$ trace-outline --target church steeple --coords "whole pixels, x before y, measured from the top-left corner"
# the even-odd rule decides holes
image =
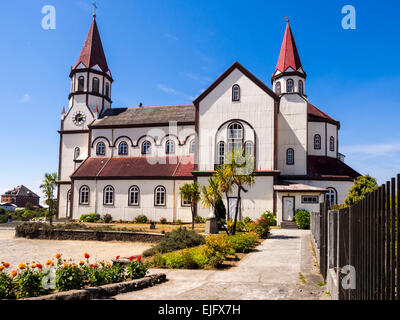
[[[286,19],[287,23],[276,68],[274,73],[272,76],[272,82],[275,92],[279,95],[283,93],[299,93],[304,95],[304,83],[307,76],[303,69],[301,61],[290,25],[288,17]]]

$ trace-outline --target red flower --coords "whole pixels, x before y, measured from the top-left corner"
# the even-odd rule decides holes
[[[87,260],[88,259],[90,258],[90,255],[87,253],[85,253],[84,256]]]
[[[131,261],[134,261],[132,260],[136,257],[132,256],[128,259]]]
[[[141,260],[141,256],[138,256],[137,259],[138,262],[142,261]]]
[[[119,256],[117,256],[116,259],[117,260],[121,257]]]
[[[40,264],[36,264],[36,267],[40,269],[41,269],[44,267]]]

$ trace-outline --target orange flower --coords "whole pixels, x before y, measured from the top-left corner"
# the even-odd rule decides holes
[[[11,272],[11,276],[14,277],[19,273],[15,270],[14,270]]]
[[[46,263],[46,266],[53,266],[54,264],[52,260],[48,260]]]
[[[80,266],[81,264],[81,266],[85,264],[85,262],[81,260],[79,263]]]
[[[60,259],[61,255],[60,253],[57,253],[55,257],[57,258],[55,259]]]
[[[104,260],[101,260],[100,263],[101,265],[105,265],[105,264]]]
[[[8,262],[4,262],[2,263],[5,268],[9,268],[10,266],[10,264]]]
[[[33,269],[37,267],[36,266],[35,264],[31,264],[30,267],[31,268]]]
[[[90,258],[90,255],[87,253],[85,253],[84,256],[87,260],[88,259]]]
[[[1,271],[6,268],[5,267],[4,265],[0,265],[0,271]]]
[[[22,270],[26,268],[26,264],[24,263],[20,263],[18,266],[18,268]]]
[[[66,263],[63,264],[63,267],[66,268],[70,265],[66,262]]]
[[[107,263],[107,267],[111,267],[111,264],[109,263]]]
[[[74,265],[73,263],[71,266],[72,269],[75,269],[76,267],[75,263]]]

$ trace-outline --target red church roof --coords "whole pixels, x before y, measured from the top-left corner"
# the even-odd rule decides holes
[[[308,116],[309,120],[322,121],[327,122],[340,126],[340,123],[328,115],[312,104],[308,102],[307,108]]]
[[[290,67],[297,71],[302,67],[300,59],[295,42],[290,26],[288,21],[285,33],[281,48],[281,49],[275,73],[279,70],[280,72],[284,72]]]
[[[74,68],[78,67],[81,62],[88,68],[95,67],[93,66],[98,65],[102,71],[106,73],[109,69],[104,52],[100,36],[95,18],[94,18],[84,44],[77,62]]]

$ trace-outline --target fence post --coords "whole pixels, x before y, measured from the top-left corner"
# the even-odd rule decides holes
[[[321,276],[322,274],[324,280],[326,280],[327,272],[327,210],[328,206],[326,201],[325,203],[321,204],[320,209],[320,263],[320,268]]]

